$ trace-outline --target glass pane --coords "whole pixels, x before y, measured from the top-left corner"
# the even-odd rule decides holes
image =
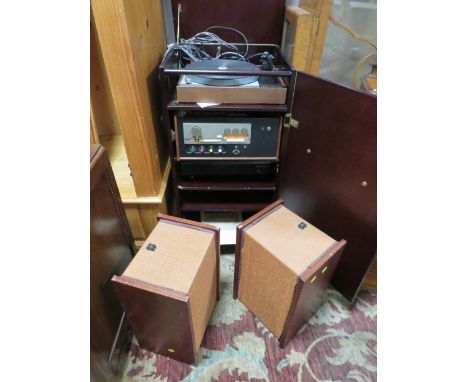
[[[321,60],[319,74],[320,77],[349,86],[353,86],[353,74],[358,63],[369,54],[376,52],[376,49],[367,43],[355,39],[345,30],[337,26],[330,20],[328,24],[328,28]],[[377,0],[361,0],[357,1],[347,0],[333,0],[333,13],[336,19],[342,23],[350,27],[357,33],[373,40],[377,42],[377,33],[376,29],[377,21]],[[370,73],[372,68],[371,65],[376,63],[376,58],[374,55],[367,64],[363,65],[356,75],[357,83],[357,87],[360,87],[362,77]]]

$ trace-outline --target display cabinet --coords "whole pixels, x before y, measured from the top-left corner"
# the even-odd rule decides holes
[[[331,236],[345,239],[348,244],[331,282],[349,301],[354,299],[376,254],[376,202],[377,182],[376,159],[376,97],[296,70],[289,65],[280,52],[282,33],[268,26],[284,24],[285,1],[255,1],[257,17],[254,31],[249,18],[241,17],[253,3],[246,1],[236,2],[220,1],[208,12],[200,12],[205,1],[172,0],[174,22],[181,37],[185,38],[212,25],[227,25],[244,31],[252,49],[267,50],[276,58],[276,68],[260,75],[282,77],[288,88],[287,100],[284,105],[224,104],[202,107],[197,104],[178,102],[176,88],[180,76],[191,73],[170,54],[159,67],[159,74],[163,111],[162,121],[172,167],[172,190],[169,209],[173,214],[196,219],[202,211],[240,211],[246,218],[278,198],[282,198],[291,210]],[[269,113],[282,117],[282,128],[279,154],[273,166],[273,171],[263,168],[249,176],[240,166],[254,163],[238,161],[230,169],[226,160],[206,161],[203,167],[194,160],[181,159],[177,154],[177,118],[188,113],[228,118],[237,115],[251,116],[257,113]],[[227,70],[224,75],[252,75],[253,73]],[[198,71],[199,74],[215,74],[214,71]],[[225,176],[217,170],[225,168]],[[195,11],[198,17],[192,17]]]
[[[293,71],[282,55],[277,45],[267,44],[249,44],[249,51],[252,55],[267,51],[275,57],[276,70],[261,70],[254,73],[260,77],[272,77],[284,84],[286,95],[282,104],[224,103],[204,108],[197,103],[179,102],[175,91],[182,75],[209,74],[210,70],[200,70],[196,71],[180,67],[178,59],[175,54],[169,54],[159,67],[162,101],[166,105],[162,119],[171,161],[173,189],[170,210],[177,215],[199,219],[201,211],[230,211],[241,212],[247,215],[262,209],[276,198],[279,163],[279,150],[284,120],[292,95],[292,81]],[[213,156],[206,152],[202,155],[192,155],[181,148],[184,143],[176,126],[186,120],[201,121],[213,121],[213,125],[230,126],[230,122],[241,121],[250,126],[267,121],[269,125],[279,125],[272,128],[278,137],[277,144],[273,147],[277,152],[269,157],[253,155],[262,151],[267,141],[262,138],[263,146],[251,141],[248,148],[239,144],[240,153],[233,151],[238,156],[226,154],[229,145],[206,145],[206,150],[214,150]],[[249,75],[247,70],[225,70],[222,75]],[[198,150],[205,150],[205,146],[190,146],[198,154]],[[216,155],[217,149],[224,150],[223,155]],[[239,50],[245,49],[245,45],[239,44]],[[249,154],[243,155],[242,150],[246,150]],[[258,63],[258,59],[252,61]]]
[[[107,147],[133,234],[139,242],[154,229],[157,213],[166,209],[173,214],[197,220],[206,212],[227,211],[241,213],[243,220],[281,196],[292,211],[332,236],[347,239],[348,245],[331,282],[348,300],[354,298],[376,253],[376,194],[377,186],[376,163],[376,97],[296,70],[284,59],[279,47],[282,40],[286,4],[284,0],[230,1],[170,0],[175,28],[172,33],[185,39],[213,25],[225,25],[244,31],[252,52],[266,50],[276,57],[276,69],[260,75],[281,78],[288,90],[284,104],[224,104],[202,107],[196,103],[177,102],[176,84],[186,70],[170,55],[162,62],[166,48],[161,2],[145,0],[93,0],[92,44],[91,91],[91,139],[98,140]],[[281,132],[278,156],[273,159],[266,160],[204,162],[204,166],[193,166],[195,162],[177,157],[177,119],[187,115],[229,118],[242,116],[278,118]],[[232,41],[233,35],[219,33],[228,41]],[[254,24],[247,13],[256,15]],[[245,168],[253,163],[255,172]],[[222,168],[228,169],[223,176],[218,170]],[[233,76],[243,73],[232,71]]]
[[[166,211],[165,193],[170,170],[166,146],[161,137],[161,130],[158,115],[158,85],[154,78],[154,70],[159,63],[165,50],[165,41],[161,7],[159,1],[141,0],[132,1],[116,0],[92,0],[91,5],[91,142],[101,144],[106,148],[132,232],[137,244],[141,243],[154,228],[157,214]]]

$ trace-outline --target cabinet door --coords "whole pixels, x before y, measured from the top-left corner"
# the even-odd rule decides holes
[[[284,129],[279,192],[287,207],[299,214],[323,231],[337,240],[345,239],[348,243],[331,282],[348,300],[354,299],[376,252],[376,228],[377,224],[376,207],[377,180],[376,145],[376,97],[297,71],[292,113],[293,118],[300,122],[297,128],[292,127]]]
[[[90,334],[91,368],[92,380],[98,381],[115,379],[113,373],[118,373],[123,364],[119,356],[120,348],[125,345],[126,324],[122,317],[123,310],[111,282],[113,276],[122,274],[133,257],[133,242],[113,173],[103,146],[91,145],[90,183]],[[110,357],[114,341],[117,335],[116,348],[114,357]]]

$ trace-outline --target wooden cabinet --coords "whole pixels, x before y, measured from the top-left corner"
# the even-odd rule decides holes
[[[199,211],[240,211],[249,213],[261,209],[280,196],[291,210],[331,236],[346,240],[348,244],[331,282],[349,301],[354,299],[376,253],[377,237],[377,208],[376,97],[365,93],[342,86],[290,68],[276,48],[270,48],[276,61],[276,70],[266,74],[257,74],[282,76],[289,81],[288,102],[284,105],[261,105],[223,104],[202,109],[197,105],[178,103],[175,97],[174,75],[187,74],[187,69],[174,65],[169,54],[160,67],[161,72],[162,96],[166,109],[163,118],[170,155],[172,160],[174,203],[170,207],[170,213],[191,218]],[[273,112],[284,116],[280,155],[277,165],[278,176],[266,179],[258,178],[255,182],[231,178],[229,183],[220,181],[220,176],[205,181],[199,177],[195,182],[183,178],[180,160],[176,157],[174,139],[175,133],[174,114],[194,111],[200,114],[217,113],[231,116],[235,113]],[[246,32],[247,39],[252,43],[275,42],[281,38],[265,25],[267,19],[273,25],[282,24],[284,15],[284,2],[265,1],[256,1],[255,6],[265,11],[265,19],[258,20],[256,32],[249,31],[250,18],[241,19],[231,15],[232,26]],[[173,12],[177,4],[182,3],[181,25],[182,37],[187,37],[196,30],[200,30],[209,25],[223,25],[225,13],[236,15],[242,13],[242,4],[229,2],[223,10],[213,8],[211,12],[201,14],[194,20],[184,12],[201,6],[205,1],[172,0]],[[262,31],[269,31],[268,37],[262,36]],[[251,53],[256,51],[251,47]]]
[[[322,53],[324,45],[328,27],[330,12],[333,2],[330,0],[301,0],[298,5],[291,5],[287,6],[285,16],[285,29],[283,35],[282,49],[284,54],[288,58],[295,68],[315,75],[319,72]]]
[[[103,147],[99,145],[91,145],[91,152],[90,243],[90,287],[91,315],[90,319],[91,365],[91,375],[98,380],[108,379],[119,371],[119,349],[125,345],[125,326],[123,316],[123,310],[111,283],[113,275],[121,273],[131,261],[133,254],[133,240],[124,211],[120,197],[110,165]],[[113,345],[116,337],[116,349],[112,352]]]
[[[157,82],[154,78],[153,71],[160,61],[165,50],[165,40],[160,2],[151,0],[93,0],[91,12],[91,143],[99,143],[106,148],[135,241],[143,241],[155,226],[157,213],[166,211],[164,195],[170,170],[166,146],[160,137],[160,129],[158,115],[158,105]]]
[[[175,133],[170,116],[179,111],[200,109],[198,105],[181,105],[173,100],[173,92],[157,90],[171,87],[170,81],[156,73],[166,48],[161,6],[161,2],[150,0],[92,0],[91,49],[91,140],[99,140],[108,150],[131,229],[136,240],[141,243],[155,227],[157,213],[166,211],[166,196],[170,212],[192,218],[201,210],[244,211],[259,210],[278,197],[283,198],[290,209],[330,235],[348,240],[348,245],[331,283],[350,300],[354,298],[376,252],[376,97],[294,70],[287,71],[293,85],[286,105],[264,105],[262,111],[283,115],[289,112],[299,124],[284,124],[278,170],[280,177],[253,182],[231,181],[178,181],[176,167],[172,166],[172,182],[168,182],[171,166],[168,155],[174,163],[173,137]],[[250,42],[280,44],[285,11],[285,0],[239,1],[171,0],[174,19],[181,3],[180,26],[181,37],[188,37],[212,25],[228,25],[244,31]],[[236,111],[257,112],[259,107],[250,105],[219,105],[207,110],[232,113]],[[329,9],[329,0],[300,2],[306,8]],[[254,14],[263,14],[254,25],[245,14],[245,9]],[[322,36],[326,30],[326,24],[317,27],[317,33]],[[177,196],[181,193],[188,195],[185,203]],[[317,66],[317,59],[308,65]],[[233,35],[224,34],[227,40]]]
[[[280,199],[240,224],[237,229],[235,271],[233,297],[238,299],[278,338],[280,347],[284,348],[287,344],[313,315],[321,305],[328,285],[346,244],[345,240],[337,241],[332,238],[289,210]]]
[[[124,306],[130,323],[140,346],[145,349],[183,362],[194,363],[212,312],[219,295],[219,259],[220,255],[219,238],[219,228],[205,224],[160,214],[158,224],[123,274],[114,276],[112,280],[121,301]]]

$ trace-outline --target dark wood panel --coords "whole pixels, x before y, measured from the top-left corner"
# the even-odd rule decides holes
[[[180,3],[182,7],[182,11],[180,19],[181,28],[180,29],[182,38],[188,38],[210,26],[217,25],[226,26],[236,28],[245,34],[250,43],[273,43],[279,45],[281,44],[285,9],[285,0],[238,0],[234,1],[228,0],[219,0],[215,1],[205,0],[172,0],[172,8],[175,28],[177,29],[177,7]],[[217,30],[213,31],[229,42],[243,42],[236,33]],[[246,16],[255,14],[254,18]]]
[[[238,181],[240,182],[224,181],[183,181],[179,182],[178,188],[181,190],[196,191],[258,191],[274,191],[276,188],[276,183],[272,181],[258,182]]]
[[[224,211],[226,212],[237,211],[241,212],[246,211],[257,211],[262,209],[268,205],[268,203],[230,203],[228,202],[224,203],[194,202],[186,202],[182,204],[182,211]]]
[[[330,279],[334,272],[344,249],[346,243],[343,239],[335,245],[320,258],[318,262],[304,272],[298,280],[290,310],[283,332],[279,340],[281,348],[285,346],[293,338],[301,327],[310,319],[320,306],[323,300],[324,294],[329,284]],[[320,272],[326,265],[327,269],[324,275]],[[315,277],[314,282],[310,281]]]
[[[134,241],[125,211],[122,203],[120,194],[117,185],[114,174],[104,147],[100,145],[91,145],[91,162],[90,166],[91,170],[90,177],[90,188],[92,193],[97,184],[102,181],[102,177],[106,177],[107,181],[109,184],[109,189],[112,194],[116,210],[119,216],[121,224],[127,238],[127,241],[131,247],[133,253],[135,254]]]
[[[179,292],[156,286],[126,277],[113,276],[112,280],[122,303],[125,307],[126,314],[140,346],[145,349],[187,363],[193,363],[195,359],[195,352],[192,327],[187,295]]]
[[[114,274],[123,272],[132,259],[133,254],[132,245],[130,241],[131,233],[127,232],[128,223],[123,212],[123,207],[108,159],[102,146],[93,145],[91,149],[91,186],[90,209],[90,336],[91,358],[91,374],[97,377],[118,372],[118,356],[120,348],[115,352],[116,357],[107,362],[122,316],[123,310],[111,283],[111,279]],[[119,347],[126,346],[123,342],[117,341]],[[121,334],[125,335],[125,324]]]
[[[376,228],[377,224],[376,207],[377,176],[376,169],[376,98],[365,93],[347,88],[313,76],[298,72],[295,90],[292,114],[294,119],[299,120],[299,128],[284,129],[282,160],[279,194],[289,208],[334,238],[347,240],[348,244],[331,283],[349,300],[353,300],[376,252]]]
[[[255,111],[274,112],[283,113],[287,112],[288,108],[286,104],[282,105],[268,104],[224,104],[209,106],[202,109],[197,103],[180,103],[175,101],[171,101],[168,105],[168,110],[183,110],[198,111],[202,110],[209,111]]]

